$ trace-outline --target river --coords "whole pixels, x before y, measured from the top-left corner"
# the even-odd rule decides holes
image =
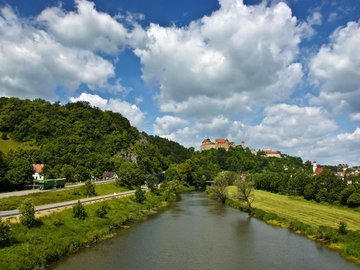
[[[103,270],[122,269],[136,270],[149,269],[166,270],[181,269],[195,269],[199,270],[206,269],[242,269],[247,270],[264,269],[318,270],[322,269],[331,270],[359,269],[357,266],[345,260],[336,252],[330,250],[317,243],[295,234],[286,229],[271,226],[235,209],[223,206],[207,197],[202,193],[191,193],[182,195],[182,200],[168,209],[150,217],[145,221],[132,224],[128,229],[120,230],[116,237],[105,241],[71,256],[65,258],[52,266],[52,269],[81,270],[99,269]]]

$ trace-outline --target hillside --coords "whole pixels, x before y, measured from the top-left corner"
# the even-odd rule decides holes
[[[172,162],[182,162],[191,156],[191,151],[176,143],[159,137],[150,136],[143,132],[139,132],[136,128],[131,126],[128,120],[120,114],[109,111],[102,111],[86,102],[69,103],[65,105],[53,103],[38,99],[32,101],[1,97],[0,102],[0,132],[7,135],[11,140],[3,140],[1,145],[4,153],[0,154],[0,190],[7,190],[22,187],[27,184],[31,183],[32,163],[42,163],[46,164],[44,171],[47,178],[66,177],[72,181],[85,180],[91,176],[100,177],[104,171],[117,171],[123,163],[129,162],[134,163],[139,170],[145,175],[155,174],[167,169]],[[30,143],[38,148],[16,147],[20,145],[29,145]]]

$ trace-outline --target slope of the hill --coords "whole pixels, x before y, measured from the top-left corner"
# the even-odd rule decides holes
[[[63,106],[58,103],[52,103],[39,99],[33,101],[1,97],[0,102],[0,131],[3,137],[8,137],[17,142],[25,142],[38,147],[34,149],[19,148],[0,155],[0,190],[18,188],[31,183],[32,163],[45,163],[44,175],[49,178],[60,177],[66,177],[70,180],[85,180],[91,176],[100,177],[104,171],[117,171],[123,163],[131,163],[145,175],[155,174],[164,170],[173,162],[182,162],[191,156],[191,151],[174,142],[158,137],[149,136],[145,133],[140,133],[136,128],[131,126],[128,120],[120,114],[95,108],[86,102],[69,103]]]

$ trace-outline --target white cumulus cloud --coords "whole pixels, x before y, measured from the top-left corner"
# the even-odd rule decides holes
[[[54,39],[52,35],[41,29],[35,27],[31,21],[20,18],[16,15],[10,7],[2,7],[0,13],[0,95],[5,96],[16,96],[24,98],[32,98],[39,97],[49,99],[54,98],[55,90],[57,86],[61,86],[65,88],[70,92],[74,90],[82,83],[86,84],[91,88],[105,87],[109,86],[108,79],[115,75],[114,67],[110,62],[88,50],[84,50],[65,45]]]
[[[317,102],[326,105],[330,110],[360,112],[360,55],[359,51],[360,37],[360,22],[349,22],[345,27],[341,27],[335,30],[331,37],[330,43],[322,46],[316,55],[310,60],[310,74],[314,83],[319,86],[320,92]]]
[[[79,97],[71,97],[70,100],[72,102],[83,101],[87,101],[93,106],[95,106],[103,110],[108,110],[120,113],[129,120],[132,125],[141,128],[143,122],[145,118],[145,113],[141,111],[139,107],[134,104],[131,104],[123,100],[110,98],[111,99],[105,99],[99,96],[100,95],[95,95],[87,93],[81,93]]]
[[[84,0],[75,0],[77,10],[73,12],[67,12],[58,7],[53,7],[45,9],[38,17],[38,21],[42,22],[60,43],[70,46],[75,46],[79,48],[94,51],[99,51],[112,54],[118,52],[120,48],[127,44],[128,31],[124,26],[112,17],[109,14],[97,11],[94,3]]]
[[[147,30],[147,41],[142,48],[136,48],[135,53],[141,59],[143,79],[149,84],[160,87],[159,99],[161,111],[178,113],[182,115],[204,116],[235,113],[241,111],[248,111],[253,106],[286,99],[301,80],[303,73],[301,64],[297,62],[298,47],[304,30],[304,24],[300,25],[292,14],[290,8],[284,3],[279,3],[273,6],[262,4],[254,6],[245,6],[241,0],[220,0],[220,8],[211,14],[191,23],[185,27],[163,27],[152,23]]]

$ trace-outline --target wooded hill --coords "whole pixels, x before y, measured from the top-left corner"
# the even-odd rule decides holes
[[[145,175],[155,174],[165,170],[173,163],[183,162],[191,156],[192,150],[187,149],[179,144],[157,136],[150,136],[143,132],[139,132],[136,128],[131,126],[128,120],[120,114],[109,111],[103,111],[98,108],[93,107],[87,102],[79,102],[62,105],[58,103],[51,103],[41,99],[29,100],[21,100],[17,98],[9,98],[1,97],[0,102],[0,129],[2,140],[12,139],[32,147],[20,148],[10,151],[6,154],[0,152],[0,191],[19,188],[32,183],[32,163],[45,163],[44,173],[47,178],[66,177],[71,181],[87,180],[91,176],[100,177],[104,171],[117,171],[123,162],[132,162]]]

